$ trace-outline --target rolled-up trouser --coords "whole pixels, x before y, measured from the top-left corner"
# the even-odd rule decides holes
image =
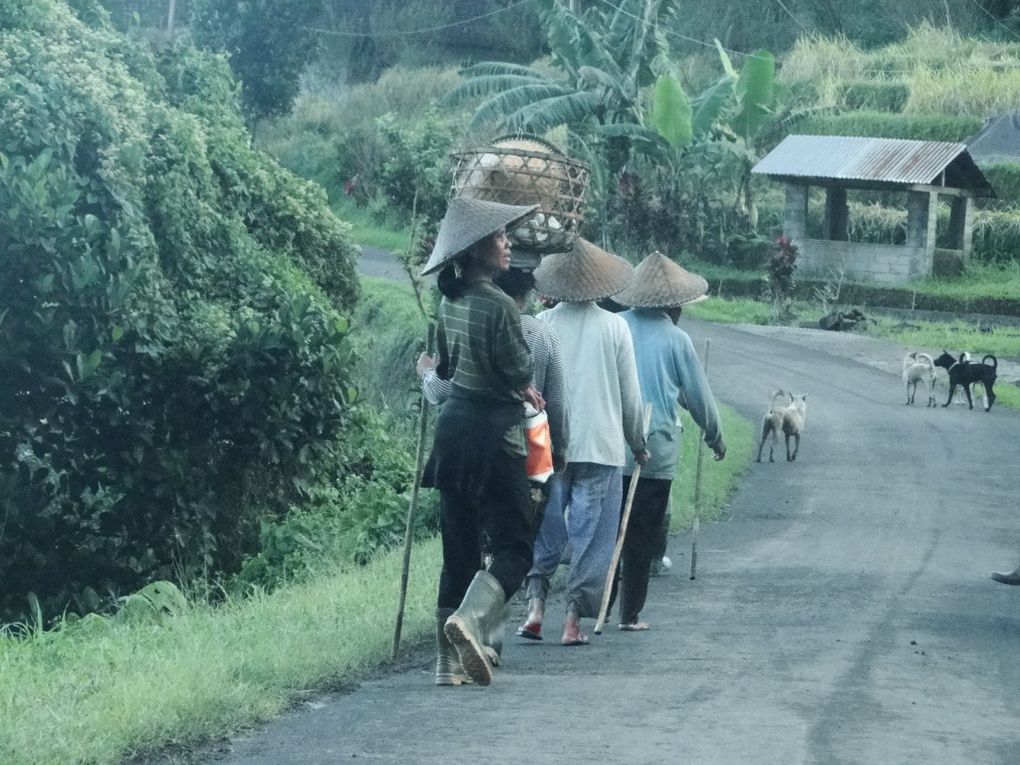
[[[441,490],[440,495],[440,518],[443,552],[443,566],[440,576],[437,608],[458,608],[471,581],[480,568],[482,539],[486,539],[492,560],[487,571],[502,585],[507,601],[518,590],[531,563],[534,535],[534,510],[529,486],[524,469],[524,458],[503,453],[491,468],[487,489],[481,494],[473,497],[454,490]]]
[[[528,575],[528,597],[545,599],[548,594],[550,578],[559,564],[568,540],[571,548],[571,565],[566,594],[567,609],[582,617],[595,617],[598,613],[615,542],[620,517],[622,468],[594,463],[569,463],[564,473],[554,475],[550,480],[550,494],[535,546],[533,563]]]

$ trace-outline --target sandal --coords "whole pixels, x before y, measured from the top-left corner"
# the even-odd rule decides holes
[[[541,633],[542,624],[539,622],[535,623],[527,622],[517,629],[516,633],[519,637],[531,640],[541,641],[543,639]]]
[[[617,626],[620,631],[646,631],[650,629],[650,625],[645,622],[637,621],[639,622],[627,623],[622,623]]]

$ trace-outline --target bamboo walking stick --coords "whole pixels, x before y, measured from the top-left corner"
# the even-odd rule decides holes
[[[422,477],[428,414],[428,401],[421,390],[416,449],[414,479],[407,513],[397,611],[391,650],[391,658],[396,659],[398,653],[401,636],[409,576],[409,569],[417,507]],[[407,251],[402,258],[403,265],[410,281],[420,310],[427,323],[426,342],[425,349],[427,354],[432,352],[433,338],[435,327],[425,307],[421,292],[421,280],[412,268],[412,252],[415,240],[417,219],[416,213],[417,195],[416,190],[412,207],[412,222]]]
[[[416,449],[414,482],[407,512],[400,585],[396,618],[390,658],[396,659],[399,649],[409,576],[409,569],[418,500],[422,479],[422,474],[429,405],[423,391],[420,397],[420,406]],[[431,352],[434,327],[430,324],[427,331],[426,352]]]
[[[697,539],[700,525],[701,495],[701,486],[703,462],[704,439],[699,437],[696,464],[696,470],[694,496],[694,503],[695,515],[692,532],[690,580],[696,580],[697,552]],[[703,369],[707,377],[710,348],[710,339],[705,340],[705,353],[703,365]]]
[[[602,628],[606,618],[612,591],[613,583],[621,555],[632,505],[641,471],[641,464],[636,462],[630,483],[628,493],[621,518],[619,531],[607,576],[598,617],[593,630],[594,634],[601,634]],[[647,436],[651,414],[651,405],[647,404],[644,409],[643,432]]]

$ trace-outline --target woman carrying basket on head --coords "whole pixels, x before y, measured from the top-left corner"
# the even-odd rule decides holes
[[[533,214],[537,206],[524,207],[457,197],[450,202],[423,276],[440,270],[438,284],[443,296],[438,315],[436,374],[452,382],[452,392],[438,418],[432,453],[425,467],[422,485],[439,489],[443,558],[437,602],[437,685],[457,685],[469,678],[482,686],[491,683],[492,667],[485,646],[492,643],[490,633],[499,626],[501,608],[519,587],[531,563],[532,541],[530,492],[525,470],[526,449],[522,421],[524,401],[541,410],[543,402],[532,386],[532,360],[522,331],[519,312],[512,299],[493,284],[493,277],[509,268],[510,243],[505,232]],[[488,571],[479,570],[481,531],[487,536],[492,560]]]

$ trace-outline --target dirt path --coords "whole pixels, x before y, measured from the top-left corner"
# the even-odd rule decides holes
[[[1020,590],[991,582],[988,571],[1013,566],[1020,555],[1020,520],[1017,515],[1020,415],[998,407],[991,412],[903,406],[899,378],[836,349],[820,350],[802,336],[685,322],[699,349],[712,337],[712,385],[720,398],[757,421],[775,387],[808,393],[808,423],[799,462],[752,465],[727,519],[702,527],[697,581],[683,574],[654,580],[645,614],[655,628],[644,634],[608,631],[587,647],[566,649],[549,640],[535,644],[509,639],[505,665],[490,688],[436,688],[431,684],[429,652],[417,653],[412,669],[364,683],[354,693],[330,699],[234,742],[219,763],[281,765],[362,761],[396,763],[700,763],[1020,763],[1020,731],[1015,696],[1020,680],[1018,653]],[[670,543],[676,572],[687,572],[689,540],[681,536]],[[874,364],[903,357],[899,346],[870,340]],[[550,605],[549,633],[556,634],[560,605]]]

